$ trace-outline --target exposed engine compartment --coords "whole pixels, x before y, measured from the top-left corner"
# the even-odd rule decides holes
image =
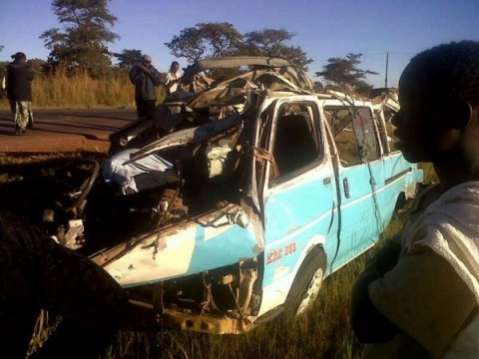
[[[215,332],[229,331],[229,325],[234,322],[250,325],[248,318],[257,315],[261,302],[261,284],[259,278],[261,274],[258,260],[247,260],[233,265],[181,278],[168,280],[160,283],[128,290],[132,303],[152,309],[156,313],[175,313],[170,318],[170,322],[165,325],[179,325],[185,329],[193,329],[198,331]],[[223,318],[225,314],[233,321],[226,321],[222,323],[216,319]],[[207,315],[210,320],[200,319],[199,315]]]

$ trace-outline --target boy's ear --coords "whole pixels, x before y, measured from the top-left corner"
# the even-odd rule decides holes
[[[454,129],[460,130],[464,129],[468,125],[472,118],[473,114],[472,106],[467,102],[461,99],[454,99],[449,102],[447,106],[446,116],[448,121],[450,122],[450,126]]]

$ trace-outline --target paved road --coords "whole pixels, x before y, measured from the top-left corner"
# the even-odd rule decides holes
[[[136,114],[131,110],[39,110],[34,112],[35,126],[34,130],[29,130],[25,136],[15,136],[13,122],[9,111],[0,111],[0,153],[36,153],[59,152],[75,152],[79,151],[92,152],[107,152],[110,144],[108,138],[110,133],[130,123],[136,119]]]

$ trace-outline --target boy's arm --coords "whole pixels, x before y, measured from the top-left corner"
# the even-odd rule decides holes
[[[369,343],[384,342],[392,339],[399,331],[397,327],[381,313],[377,309],[371,301],[368,292],[369,284],[382,277],[397,264],[401,248],[398,240],[388,240],[368,262],[364,271],[358,278],[353,289],[351,307],[351,319],[353,330],[360,341],[364,343]]]
[[[452,342],[459,331],[464,327],[477,305],[473,294],[454,269],[446,260],[427,247],[418,248],[414,253],[403,255],[394,268],[368,285],[368,296],[375,309],[402,332],[413,339],[434,356],[440,357]]]

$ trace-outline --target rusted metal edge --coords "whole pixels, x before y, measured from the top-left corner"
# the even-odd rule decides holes
[[[225,315],[201,314],[191,314],[172,309],[165,309],[163,314],[175,324],[184,330],[213,334],[242,334],[256,327],[254,323],[256,318],[255,316],[251,316],[240,318],[233,318]]]

